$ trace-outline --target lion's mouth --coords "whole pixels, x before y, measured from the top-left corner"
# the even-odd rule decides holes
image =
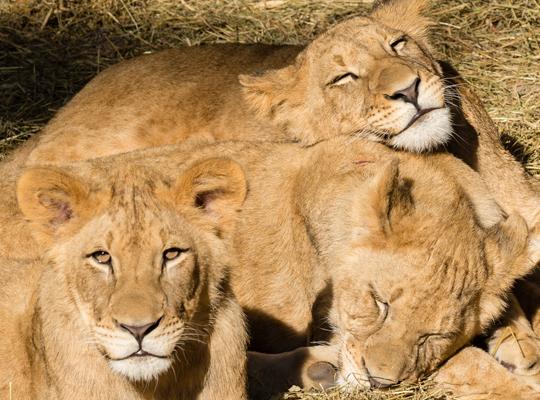
[[[119,361],[144,357],[151,357],[163,359],[167,359],[167,357],[165,356],[155,354],[147,352],[141,348],[127,356],[122,358],[109,358],[110,360],[115,361]]]
[[[421,109],[417,111],[417,112],[412,118],[409,122],[398,134],[399,134],[405,131],[418,121],[420,119],[431,112],[437,110],[444,108],[445,107],[433,107],[431,108]]]

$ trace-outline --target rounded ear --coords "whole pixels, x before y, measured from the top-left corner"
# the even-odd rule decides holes
[[[212,158],[197,163],[193,166],[180,177],[173,189],[177,204],[183,207],[190,207],[200,212],[204,218],[214,224],[221,230],[230,231],[234,225],[236,214],[244,202],[247,192],[247,185],[244,172],[238,163],[226,158]]]
[[[387,236],[392,230],[392,225],[398,222],[401,217],[410,212],[413,206],[410,189],[411,183],[407,180],[399,178],[399,159],[393,159],[384,163],[369,183],[369,196],[368,201],[374,213],[373,223],[370,230],[371,234],[380,233]]]
[[[27,169],[17,181],[17,198],[20,210],[33,227],[33,233],[38,242],[49,243],[60,228],[75,218],[84,214],[84,207],[89,195],[89,189],[80,179],[60,169],[49,167],[39,167]]]
[[[296,80],[297,69],[296,65],[292,65],[280,69],[268,71],[259,76],[247,75],[239,75],[239,81],[243,88],[244,95],[249,105],[262,117],[267,117],[273,114],[277,107],[288,101],[294,95],[291,92],[294,88]]]
[[[430,20],[421,14],[429,7],[430,0],[380,0],[375,2],[371,15],[372,18],[392,28],[403,31],[429,48],[427,34],[428,29],[432,24]]]
[[[488,264],[491,268],[491,273],[487,280],[481,301],[482,320],[484,325],[489,323],[500,314],[504,305],[503,301],[509,292],[515,280],[519,279],[532,272],[540,260],[540,227],[536,227],[529,232],[526,222],[520,215],[513,213],[493,227],[489,229],[485,244],[485,253]]]

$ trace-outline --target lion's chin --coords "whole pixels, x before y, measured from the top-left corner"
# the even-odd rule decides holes
[[[113,371],[133,381],[149,381],[156,378],[171,367],[171,360],[152,356],[146,356],[142,357],[132,357],[121,360],[109,360],[109,364]]]
[[[418,153],[433,150],[450,141],[452,137],[451,111],[447,108],[440,108],[432,111],[424,115],[412,125],[404,131],[390,138],[388,144],[396,149],[400,149]]]

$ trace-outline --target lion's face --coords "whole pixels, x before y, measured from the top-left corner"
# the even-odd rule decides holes
[[[337,135],[358,135],[372,138],[398,148],[417,152],[432,149],[446,142],[452,136],[450,114],[445,97],[445,84],[439,66],[430,54],[424,31],[427,22],[417,14],[420,1],[401,0],[379,8],[370,17],[353,19],[340,23],[312,42],[298,57],[295,64],[280,70],[271,71],[260,77],[241,76],[247,101],[264,116],[271,119],[301,141],[311,142]]]
[[[133,380],[147,380],[157,376],[170,367],[176,351],[181,351],[187,341],[205,341],[205,331],[199,328],[208,322],[200,312],[210,306],[210,299],[200,297],[207,294],[209,261],[224,252],[221,242],[201,233],[199,228],[188,220],[157,204],[145,201],[97,216],[90,221],[74,236],[54,249],[54,254],[70,258],[58,260],[60,264],[67,265],[66,277],[72,284],[73,297],[78,299],[78,308],[82,317],[88,324],[90,335],[89,340],[94,342],[113,370]],[[220,274],[224,271],[213,271]]]
[[[381,251],[360,246],[350,254],[349,260],[340,267],[348,271],[349,277],[334,281],[337,311],[335,325],[341,339],[340,372],[344,382],[363,387],[383,387],[405,381],[414,381],[432,371],[479,332],[480,299],[486,278],[486,266],[479,250],[465,249],[470,251],[470,258],[465,254],[465,260],[452,258],[441,249],[420,248],[421,244],[412,243],[409,249],[389,249]]]
[[[43,222],[32,208],[37,206],[37,212],[46,212],[46,230],[53,230],[53,240],[49,252],[52,263],[65,283],[65,295],[76,307],[78,315],[70,317],[81,319],[88,335],[81,340],[93,345],[114,371],[132,380],[151,380],[170,368],[175,358],[181,357],[186,345],[207,343],[212,319],[212,311],[222,294],[221,287],[227,277],[229,258],[226,245],[227,215],[240,205],[245,193],[242,173],[237,164],[219,159],[204,162],[194,167],[175,183],[131,169],[113,178],[112,184],[90,189],[84,181],[53,169],[37,169],[28,171],[19,182],[19,196],[21,207],[36,222]],[[54,182],[41,188],[47,180]]]
[[[480,332],[502,310],[504,294],[514,279],[529,271],[534,265],[528,249],[528,234],[525,222],[517,215],[499,218],[500,222],[487,228],[472,203],[451,177],[417,160],[411,159],[398,169],[396,163],[368,163],[358,168],[365,170],[322,183],[322,191],[342,194],[333,204],[325,198],[324,205],[326,225],[313,227],[319,250],[324,257],[332,294],[329,321],[340,344],[339,369],[343,382],[366,387],[381,387],[414,380],[429,373]],[[495,204],[483,206],[494,207],[493,213],[500,212]]]

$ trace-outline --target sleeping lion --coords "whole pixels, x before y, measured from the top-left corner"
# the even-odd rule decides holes
[[[379,4],[368,17],[360,17],[341,22],[305,47],[248,45],[206,46],[166,51],[124,62],[105,71],[86,86],[47,126],[37,139],[20,152],[21,161],[29,164],[87,159],[147,147],[179,142],[193,136],[219,140],[236,139],[297,141],[309,145],[337,135],[367,138],[397,148],[416,152],[446,148],[478,171],[498,202],[507,213],[520,213],[532,228],[540,221],[539,185],[502,148],[496,128],[476,97],[448,66],[436,61],[426,35],[429,21],[421,15],[426,0],[390,0]],[[540,354],[537,338],[530,339],[526,331],[521,335],[532,352],[524,356],[511,341],[495,342],[492,349],[497,357],[517,373],[527,375]]]
[[[475,173],[459,161],[448,155],[419,156],[406,153],[396,153],[380,144],[338,137],[307,148],[294,144],[252,143],[185,144],[130,153],[87,163],[95,180],[119,170],[139,171],[156,170],[172,181],[206,160],[227,157],[240,165],[249,184],[247,197],[239,214],[234,237],[235,262],[231,275],[231,286],[248,318],[252,350],[276,353],[323,341],[337,348],[335,363],[344,382],[365,388],[382,387],[401,382],[411,382],[431,372],[487,327],[503,311],[506,295],[514,280],[530,272],[539,256],[534,235],[530,237],[525,221],[516,214],[506,215],[493,200]],[[203,189],[209,182],[203,177],[197,177]],[[203,192],[201,201],[214,196]],[[252,384],[251,391],[264,390]]]
[[[27,169],[19,179],[17,189],[18,203],[33,235],[44,249],[42,256],[32,261],[2,259],[0,303],[0,395],[7,399],[108,399],[157,400],[182,399],[187,400],[246,399],[246,337],[243,314],[230,289],[231,235],[236,212],[244,200],[246,187],[242,169],[232,161],[216,158],[193,165],[174,177],[150,168],[142,170],[125,165],[115,168],[101,162],[73,168],[40,167]]]

